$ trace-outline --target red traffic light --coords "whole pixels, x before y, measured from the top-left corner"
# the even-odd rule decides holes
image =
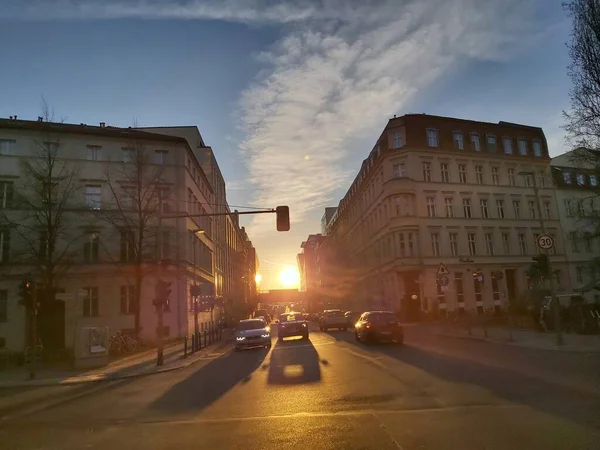
[[[277,231],[290,231],[290,227],[289,206],[277,206],[275,212],[276,210],[276,217]]]

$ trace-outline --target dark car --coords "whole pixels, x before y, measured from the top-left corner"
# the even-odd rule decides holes
[[[393,342],[400,345],[403,344],[403,329],[394,313],[387,311],[372,311],[363,313],[355,325],[355,338],[357,341],[370,342],[380,342],[384,341]]]
[[[304,339],[308,339],[309,337],[308,323],[305,319],[303,314],[299,312],[289,312],[280,315],[278,321],[278,336],[280,340],[285,337],[300,336]]]

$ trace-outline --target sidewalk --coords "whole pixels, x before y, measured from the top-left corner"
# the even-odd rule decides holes
[[[232,334],[232,330],[223,330],[222,340],[212,344],[184,358],[184,342],[179,342],[164,348],[164,366],[156,367],[156,348],[114,361],[101,368],[84,371],[43,368],[37,370],[35,379],[29,381],[29,373],[27,368],[19,368],[10,370],[0,371],[0,388],[55,386],[67,385],[106,380],[113,380],[141,376],[174,370],[189,366],[196,361],[218,351],[228,343]],[[192,344],[188,342],[188,353]]]
[[[479,325],[474,325],[469,328],[452,324],[436,324],[435,329],[437,335],[445,337],[483,341],[492,343],[547,350],[587,353],[600,353],[600,336],[596,335],[581,335],[573,333],[563,333],[564,346],[556,346],[556,334],[552,331],[544,333],[526,329],[519,329],[500,326],[489,326],[485,328]]]

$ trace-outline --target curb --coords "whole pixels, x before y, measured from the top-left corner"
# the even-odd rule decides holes
[[[483,342],[491,344],[516,347],[534,350],[551,351],[585,354],[600,354],[600,349],[591,349],[578,347],[574,348],[553,346],[549,347],[532,346],[518,341],[500,341],[478,336],[460,335],[440,332],[436,332],[435,335],[450,338]]]
[[[106,381],[115,381],[119,380],[146,376],[155,374],[168,372],[188,367],[194,363],[208,355],[210,353],[205,353],[196,358],[189,360],[186,358],[180,357],[174,361],[173,366],[154,369],[146,371],[119,375],[110,373],[98,374],[95,376],[91,375],[87,378],[83,377],[69,381],[69,379],[57,382],[56,379],[43,379],[2,384],[0,382],[0,389],[23,388],[54,387],[67,386],[79,384],[96,383]],[[231,341],[231,337],[226,337],[219,345],[208,347],[211,353],[222,348]],[[177,361],[187,361],[182,363],[177,363]]]

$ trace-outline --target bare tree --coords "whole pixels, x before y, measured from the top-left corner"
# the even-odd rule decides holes
[[[170,188],[164,181],[164,166],[156,163],[152,159],[152,155],[145,145],[143,138],[134,138],[129,140],[123,154],[123,162],[110,162],[107,166],[106,177],[111,199],[111,206],[100,213],[99,217],[119,230],[120,248],[117,267],[126,278],[131,280],[134,287],[134,292],[132,306],[135,334],[140,335],[140,305],[143,279],[148,275],[155,272],[158,261],[157,240],[158,232],[156,222],[162,204],[164,213],[168,210],[166,201],[170,195]],[[163,236],[162,242],[163,248],[169,248],[173,245]]]

